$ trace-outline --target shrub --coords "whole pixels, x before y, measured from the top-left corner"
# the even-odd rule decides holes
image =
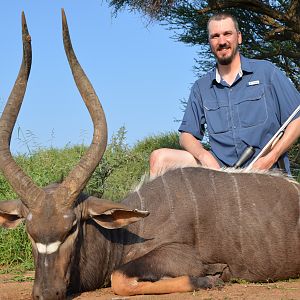
[[[298,139],[298,142],[294,144],[294,146],[290,149],[289,153],[289,157],[291,162],[291,168],[292,174],[297,181],[300,182],[300,139]]]
[[[138,183],[140,179],[149,169],[149,156],[152,151],[158,148],[166,147],[179,148],[178,139],[178,133],[173,133],[163,134],[149,137],[139,142],[131,148],[126,144],[126,132],[123,126],[112,138],[111,142],[108,146],[102,160],[97,168],[88,184],[86,189],[88,193],[94,195],[115,201],[119,201],[124,198],[133,187]]]

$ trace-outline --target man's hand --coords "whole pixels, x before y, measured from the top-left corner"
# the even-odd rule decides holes
[[[254,170],[268,170],[276,163],[276,159],[269,153],[269,154],[258,159],[253,165],[251,169]]]
[[[298,117],[298,118],[292,121],[287,127],[281,139],[280,139],[276,142],[275,146],[273,146],[270,152],[264,156],[258,159],[253,165],[251,169],[266,170],[270,169],[278,160],[282,154],[286,152],[292,145],[300,136],[300,117]]]
[[[183,148],[187,151],[192,154],[195,159],[204,167],[215,169],[220,169],[220,166],[218,162],[215,158],[209,151],[205,150],[200,142],[193,136],[189,133],[181,133],[180,138],[180,143]]]

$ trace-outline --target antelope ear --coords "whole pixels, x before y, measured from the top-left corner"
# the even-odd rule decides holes
[[[88,216],[93,219],[96,223],[105,228],[110,229],[115,229],[120,228],[132,223],[136,222],[149,215],[149,212],[135,209],[132,209],[121,204],[108,201],[100,199],[94,197],[90,197],[84,202],[86,206],[87,205],[86,209]]]
[[[23,212],[23,208],[22,210],[23,205],[21,201],[19,200],[10,200],[8,201],[0,201],[0,226],[10,229],[12,229],[18,226],[24,219]]]

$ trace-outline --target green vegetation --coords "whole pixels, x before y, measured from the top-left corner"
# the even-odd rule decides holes
[[[129,147],[126,143],[126,133],[125,128],[121,128],[108,145],[104,156],[101,162],[95,171],[86,188],[87,193],[93,195],[115,201],[119,201],[126,196],[134,186],[138,184],[142,176],[148,172],[148,162],[150,154],[154,149],[166,147],[173,148],[180,148],[178,141],[178,134],[174,132],[149,137],[136,143],[133,147]],[[69,172],[82,156],[87,148],[83,145],[69,147],[68,146],[63,149],[39,149],[29,155],[20,155],[15,158],[17,162],[24,170],[40,186],[45,186],[51,183],[61,181]],[[0,267],[2,271],[9,271],[12,269],[25,270],[32,269],[33,265],[31,253],[31,247],[24,229],[23,224],[16,229],[12,230],[8,230],[0,228]],[[9,200],[17,198],[16,194],[13,192],[3,176],[0,175],[0,200]],[[300,182],[300,175],[299,170],[294,171]],[[293,155],[297,155],[297,151]]]
[[[298,140],[289,152],[289,156],[291,163],[292,173],[295,179],[299,182],[300,182],[300,137]]]
[[[9,230],[0,228],[0,261],[1,271],[5,271],[8,272],[13,269],[14,270],[27,270],[33,268],[33,264],[31,252],[31,245],[28,239],[24,229],[24,225],[22,225],[17,227],[17,228],[13,230]]]
[[[141,177],[148,172],[148,163],[150,154],[153,150],[164,147],[179,148],[178,138],[178,134],[174,132],[174,133],[165,134],[149,137],[141,141],[137,142],[135,146],[131,148],[126,144],[125,137],[125,129],[122,127],[117,134],[113,137],[111,142],[108,146],[103,158],[88,184],[86,189],[89,194],[105,198],[111,200],[117,201],[125,197],[128,192],[137,184],[139,183]]]

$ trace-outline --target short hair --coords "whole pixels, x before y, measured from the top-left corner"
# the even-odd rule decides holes
[[[210,22],[213,21],[218,21],[223,20],[228,18],[232,19],[233,22],[236,30],[238,31],[236,32],[240,32],[238,22],[236,18],[236,17],[231,14],[227,12],[220,12],[210,17],[207,23],[207,32],[209,33],[208,27]]]

